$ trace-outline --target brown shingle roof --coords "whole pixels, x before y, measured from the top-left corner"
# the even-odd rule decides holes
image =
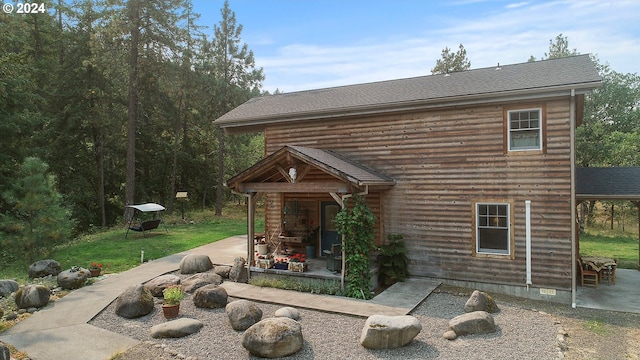
[[[264,177],[264,174],[277,173],[277,170],[273,170],[279,162],[284,162],[290,156],[330,174],[335,177],[354,184],[358,186],[378,186],[389,187],[395,184],[394,180],[376,171],[353,160],[332,151],[319,149],[296,146],[284,146],[279,150],[264,158],[252,166],[227,181],[227,185],[231,188],[237,191],[242,183],[249,182],[280,181],[279,177],[274,179],[269,176]]]
[[[524,96],[537,93],[576,89],[578,93],[591,90],[600,84],[601,79],[589,55],[579,55],[570,57],[471,70],[444,75],[434,75],[322,89],[256,97],[239,106],[216,120],[216,124],[224,128],[248,126],[258,126],[271,122],[293,121],[307,119],[393,111],[467,101],[486,101],[490,98],[496,98],[508,96]]]

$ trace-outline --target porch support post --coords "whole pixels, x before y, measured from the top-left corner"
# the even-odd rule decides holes
[[[576,233],[576,180],[575,137],[577,124],[576,123],[576,98],[575,89],[571,89],[570,96],[570,179],[570,206],[571,214],[570,218],[571,224],[571,233],[570,237],[571,243],[571,296],[572,308],[576,308],[577,276],[577,264]]]
[[[247,195],[248,199],[247,224],[248,233],[247,238],[248,243],[247,246],[248,251],[247,256],[247,279],[250,279],[251,275],[251,271],[250,270],[253,265],[254,259],[253,255],[254,253],[254,246],[255,230],[254,226],[255,212],[255,205],[257,197],[255,193],[248,193]]]

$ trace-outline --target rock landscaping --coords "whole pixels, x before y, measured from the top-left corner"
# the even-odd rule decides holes
[[[152,327],[150,331],[150,336],[153,338],[178,338],[190,335],[199,331],[203,327],[203,323],[199,320],[187,318],[181,318],[175,320],[166,322]]]
[[[247,300],[237,300],[227,304],[226,308],[225,308],[232,328],[237,331],[242,331],[247,329],[262,319],[262,310],[254,303]]]
[[[155,305],[153,295],[149,289],[142,285],[133,285],[126,289],[116,300],[116,314],[122,317],[130,319],[140,317],[148,314],[153,310]]]
[[[159,345],[147,339],[176,339],[157,348],[175,357],[187,359],[204,359],[213,358],[222,353],[230,357],[246,357],[246,352],[259,357],[287,357],[291,359],[324,358],[329,354],[336,358],[406,358],[416,354],[429,358],[435,348],[439,354],[438,358],[449,359],[460,358],[472,353],[482,357],[482,353],[495,355],[490,346],[485,350],[480,344],[488,339],[501,338],[518,346],[531,340],[530,328],[520,323],[529,323],[532,316],[544,316],[535,312],[510,308],[500,309],[488,294],[475,290],[468,299],[452,303],[450,295],[437,309],[431,309],[442,295],[432,294],[427,301],[408,316],[392,316],[374,315],[365,320],[308,310],[301,316],[300,309],[229,298],[224,288],[219,286],[225,273],[240,279],[243,274],[230,267],[215,266],[207,271],[188,275],[178,273],[162,275],[146,283],[128,287],[114,302],[90,323],[97,326],[146,341],[146,349],[140,358],[159,358],[152,349]],[[31,284],[17,289],[17,282],[9,280],[0,280],[0,295],[14,296],[22,312],[32,312],[49,303],[50,287]],[[566,332],[549,319],[545,328],[537,325],[535,336],[552,339],[534,347],[538,359],[554,359],[567,350]],[[180,314],[175,320],[163,320],[160,309],[162,289],[177,285],[190,290]],[[450,343],[462,343],[453,347],[444,344],[463,336],[468,340],[459,340]],[[420,310],[435,311],[436,317],[426,317]],[[265,310],[274,317],[263,318]],[[238,258],[236,270],[244,259]],[[224,342],[212,341],[212,335]],[[238,352],[238,346],[245,351],[244,355]],[[124,356],[123,360],[136,359]],[[429,323],[425,334],[423,327]],[[340,353],[331,353],[334,348]],[[496,320],[492,314],[498,313]]]
[[[179,265],[180,273],[183,274],[191,274],[205,272],[210,270],[214,267],[210,259],[207,255],[190,254],[183,257]]]
[[[302,329],[300,323],[287,317],[276,317],[262,320],[251,326],[243,333],[242,346],[252,354],[262,357],[269,358],[283,357],[291,355],[297,352],[302,348],[303,342]]]
[[[28,269],[28,275],[30,279],[34,279],[49,276],[57,276],[62,270],[61,265],[56,261],[51,259],[47,259],[38,261],[30,265]]]
[[[225,289],[221,287],[216,284],[208,284],[196,290],[193,295],[193,302],[196,307],[201,308],[225,308],[228,303],[228,295]]]
[[[404,316],[395,316],[371,315],[366,321],[361,333],[360,344],[366,348],[371,349],[393,349],[405,346],[421,332],[422,326],[417,318],[408,315]]]
[[[65,270],[61,272],[57,275],[57,281],[59,286],[64,289],[71,290],[78,289],[82,287],[86,284],[87,279],[91,277],[91,273],[88,269],[77,267],[72,267],[71,269]]]

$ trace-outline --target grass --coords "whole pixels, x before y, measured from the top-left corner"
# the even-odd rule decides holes
[[[587,256],[600,256],[612,258],[619,260],[618,268],[633,269],[637,269],[638,265],[638,250],[639,242],[637,238],[621,236],[616,236],[602,235],[592,231],[588,231],[580,236],[580,254]]]
[[[206,211],[187,214],[191,222],[185,224],[177,217],[166,217],[165,221],[168,231],[167,235],[163,225],[145,237],[140,233],[130,231],[126,239],[124,227],[111,228],[80,236],[74,240],[56,248],[46,257],[57,260],[65,270],[73,266],[89,267],[92,262],[103,263],[102,273],[118,273],[140,265],[141,251],[144,250],[144,261],[156,259],[187,250],[232,236],[246,234],[247,230],[246,221],[246,214],[242,206],[227,206],[223,212],[224,216],[218,218],[210,211]],[[28,282],[27,271],[29,264],[28,260],[21,260],[0,269],[0,278],[7,279],[15,279],[20,283]],[[263,220],[256,222],[256,229],[263,227]]]
[[[583,323],[584,328],[595,333],[596,334],[601,335],[605,335],[606,333],[606,329],[605,322],[600,319],[592,319],[584,322],[584,325]]]

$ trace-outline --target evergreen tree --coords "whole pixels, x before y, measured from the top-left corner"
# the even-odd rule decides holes
[[[221,10],[222,19],[214,28],[214,39],[210,42],[205,40],[201,49],[203,53],[202,70],[201,75],[206,77],[205,92],[211,95],[212,101],[205,112],[215,119],[254,96],[260,95],[259,89],[264,79],[262,68],[256,68],[254,56],[246,43],[242,43],[241,38],[242,26],[236,23],[235,13],[230,10],[228,0]],[[221,129],[216,129],[217,147],[217,158],[216,215],[222,215],[222,207],[224,200],[223,186],[226,173],[225,159],[229,159],[225,150],[227,138]],[[235,139],[230,141],[239,141]]]
[[[432,74],[445,74],[469,70],[471,66],[470,62],[467,56],[466,50],[462,44],[460,44],[457,52],[452,54],[451,50],[447,47],[441,51],[441,59],[438,59],[434,68],[431,69]]]
[[[17,252],[24,252],[32,262],[38,256],[44,255],[55,245],[67,240],[71,234],[72,223],[70,219],[70,213],[63,205],[62,197],[57,191],[55,177],[48,172],[48,165],[36,157],[28,157],[20,167],[17,178],[10,189],[2,194],[2,198],[11,206],[11,211],[2,218],[2,231],[6,234],[2,238],[2,246]]]

